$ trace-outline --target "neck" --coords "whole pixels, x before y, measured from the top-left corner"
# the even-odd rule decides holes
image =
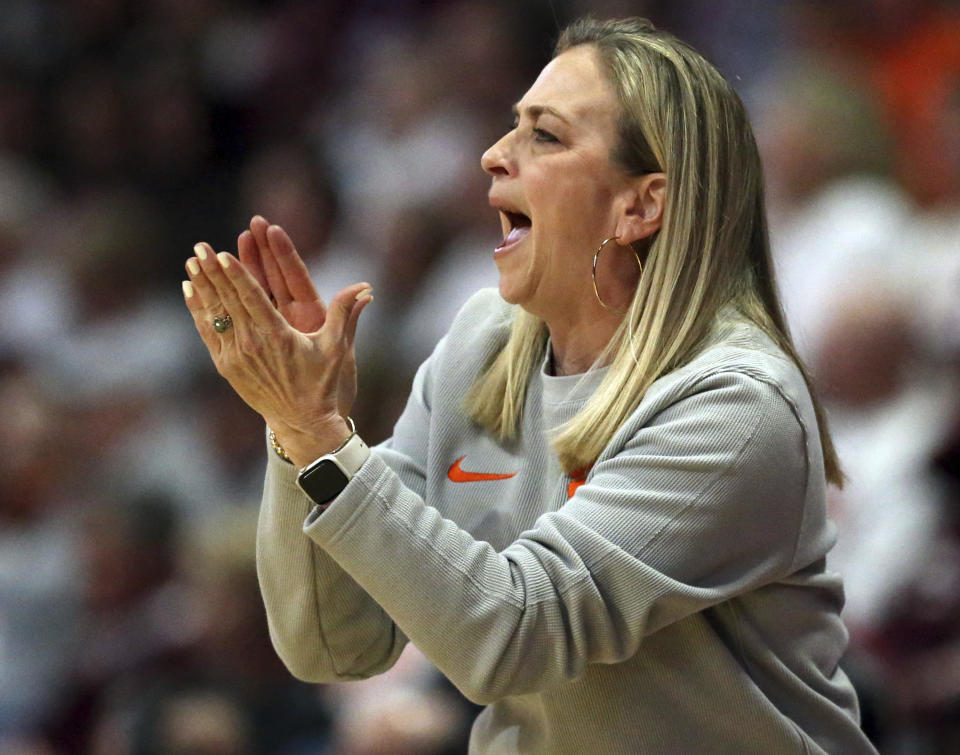
[[[600,317],[579,320],[572,322],[547,322],[553,353],[553,372],[557,376],[580,374],[589,370],[595,363],[615,333],[621,321],[621,316],[604,311]]]

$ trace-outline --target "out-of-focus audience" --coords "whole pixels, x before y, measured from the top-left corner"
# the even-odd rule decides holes
[[[785,307],[798,344],[825,395],[835,440],[849,480],[842,491],[833,490],[830,504],[840,537],[829,561],[844,574],[847,599],[844,616],[852,636],[847,664],[859,685],[866,728],[883,752],[952,752],[960,748],[960,502],[956,462],[960,396],[960,55],[960,11],[950,4],[863,0],[849,3],[795,3],[793,9],[801,63],[789,61],[755,90],[753,104],[768,176],[772,239]]]
[[[265,449],[262,423],[222,383],[205,357],[179,295],[180,266],[198,239],[228,249],[254,212],[290,230],[325,296],[358,279],[373,283],[377,298],[358,337],[361,387],[354,418],[370,442],[386,438],[406,398],[413,373],[471,291],[497,281],[490,253],[500,237],[478,156],[511,122],[510,108],[548,57],[555,31],[576,15],[641,13],[692,42],[716,61],[751,108],[767,171],[771,232],[784,304],[799,347],[820,385],[849,482],[830,501],[839,539],[830,562],[845,575],[851,644],[847,665],[859,685],[866,731],[885,754],[960,751],[960,9],[947,0],[780,0],[768,3],[569,0],[414,2],[6,0],[0,8],[0,261],[0,553],[0,754],[462,753],[474,709],[411,647],[384,677],[346,685],[307,685],[292,678],[272,652],[256,581],[253,543]]]

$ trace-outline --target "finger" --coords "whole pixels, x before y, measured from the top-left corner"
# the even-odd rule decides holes
[[[269,223],[261,216],[257,215],[252,219],[250,228],[258,247],[261,262],[268,285],[268,290],[273,296],[279,306],[284,306],[292,300],[291,294],[287,287],[283,275],[270,247],[267,234]]]
[[[207,309],[200,300],[191,281],[182,281],[182,287],[185,303],[193,318],[195,326],[206,347],[212,356],[218,356],[222,345],[211,323]]]
[[[225,277],[233,287],[238,301],[245,311],[252,323],[260,329],[266,331],[282,329],[285,325],[285,321],[270,301],[265,291],[247,268],[226,252],[221,252],[217,257]]]
[[[335,295],[328,308],[326,321],[323,328],[331,337],[337,340],[343,340],[347,338],[348,328],[354,308],[361,298],[368,298],[372,290],[368,283],[357,283],[343,289]],[[365,301],[360,309],[361,311],[370,301]],[[359,311],[355,316],[359,318]]]
[[[264,247],[267,245],[266,238],[266,231],[270,224],[264,217],[258,214],[252,217],[250,224],[250,229],[254,236],[258,244]]]
[[[284,280],[287,289],[295,301],[317,301],[319,297],[311,279],[307,268],[288,235],[284,229],[276,225],[270,225],[267,230],[267,239]]]
[[[212,248],[204,242],[200,242],[194,248],[198,257],[201,270],[209,281],[216,296],[223,307],[223,311],[215,311],[211,313],[215,316],[230,315],[235,328],[243,328],[246,323],[246,310],[231,279],[226,276],[224,267],[231,261],[235,261],[238,267],[240,263],[233,258],[227,262],[219,255],[214,254]]]
[[[218,295],[206,275],[200,267],[197,257],[192,257],[187,262],[185,266],[192,284],[192,288],[199,300],[198,305],[207,308],[208,314],[212,312],[218,314],[224,309]]]
[[[263,269],[258,246],[254,237],[250,230],[245,230],[238,236],[237,245],[239,258],[244,267],[248,269],[263,289],[268,290],[269,286]]]

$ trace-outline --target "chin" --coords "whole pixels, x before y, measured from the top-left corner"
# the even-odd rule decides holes
[[[502,299],[510,304],[521,304],[523,298],[522,296],[515,286],[513,286],[501,276],[498,285],[499,293]]]
[[[537,317],[543,318],[547,310],[529,285],[511,285],[510,281],[501,276],[498,288],[501,298],[509,304],[521,307],[524,311]]]
[[[535,288],[531,280],[531,272],[525,260],[511,254],[501,258],[495,258],[495,263],[499,273],[498,288],[501,297],[510,304],[517,305],[524,305],[534,292]]]

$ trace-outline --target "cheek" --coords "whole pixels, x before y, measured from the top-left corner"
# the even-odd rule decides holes
[[[585,240],[575,237],[577,223],[570,224],[567,217],[558,217],[548,233],[537,239],[530,263],[531,281],[536,281],[537,286],[563,298],[577,297],[582,289],[591,286],[592,250]]]
[[[534,191],[545,214],[568,234],[575,234],[592,242],[600,227],[608,225],[614,193],[597,174],[598,168],[589,169],[578,163],[563,169],[558,169],[540,178]]]
[[[614,233],[615,221],[611,212],[614,196],[611,186],[607,185],[603,166],[588,164],[583,160],[575,160],[568,163],[551,165],[549,170],[527,175],[527,192],[534,221],[536,260],[530,260],[550,279],[550,284],[571,291],[586,285],[592,290],[592,258],[597,248],[606,236]]]
[[[551,263],[589,271],[594,252],[614,225],[609,219],[608,204],[596,192],[584,189],[590,187],[574,186],[555,187],[549,202],[543,201],[543,210],[540,214],[543,245],[550,253]]]

